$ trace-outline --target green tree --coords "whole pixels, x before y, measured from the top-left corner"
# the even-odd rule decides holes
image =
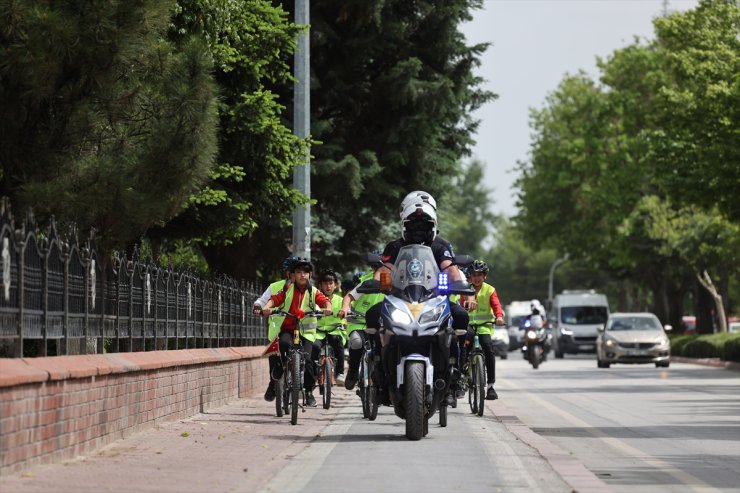
[[[0,34],[0,164],[2,168],[1,191],[21,207],[32,206],[40,215],[54,214],[63,221],[74,221],[83,231],[94,226],[104,249],[120,248],[135,241],[151,224],[162,223],[178,212],[189,195],[204,181],[212,165],[216,148],[215,87],[211,74],[211,60],[199,39],[184,36],[177,47],[164,39],[175,2],[143,1],[88,2],[73,0],[64,3],[1,0],[0,9],[3,13]]]
[[[398,0],[376,0],[357,2],[319,0],[311,6],[312,80],[312,134],[322,144],[313,148],[312,198],[317,200],[312,210],[317,218],[314,231],[313,254],[318,263],[345,270],[345,266],[358,264],[361,254],[390,239],[386,236],[397,230],[399,202],[411,190],[421,189],[435,195],[441,208],[445,189],[454,189],[453,179],[461,174],[460,161],[469,151],[477,124],[470,116],[474,110],[495,96],[480,88],[481,80],[472,73],[487,45],[467,46],[459,27],[482,2],[462,0],[428,0],[417,2]],[[444,223],[445,234],[453,225]]]
[[[740,124],[740,19],[740,7],[736,1],[716,0],[702,0],[697,8],[655,20],[657,44],[667,76],[660,90],[660,98],[655,110],[656,125],[649,134],[652,144],[651,160],[657,167],[663,189],[676,204],[696,204],[709,211],[716,207],[730,220],[736,223],[740,222],[740,201],[737,197],[738,182],[740,178],[740,148],[738,144]]]
[[[293,135],[286,117],[286,98],[281,98],[277,89],[292,82],[291,62],[299,27],[288,21],[288,12],[266,0],[180,0],[169,36],[176,41],[193,34],[206,40],[215,65],[215,76],[220,88],[218,115],[220,125],[217,164],[204,187],[190,197],[186,207],[163,228],[153,228],[148,234],[157,243],[176,239],[187,240],[193,249],[201,251],[214,271],[226,272],[238,277],[253,278],[260,265],[277,266],[288,251],[284,244],[272,248],[261,240],[262,232],[284,231],[289,224],[296,204],[305,202],[305,198],[292,187],[292,175],[295,165],[302,162],[307,143]]]
[[[439,201],[439,214],[440,234],[452,243],[456,253],[470,255],[476,258],[482,258],[484,251],[484,242],[493,238],[499,218],[490,211],[493,203],[492,190],[485,186],[483,165],[480,161],[474,160],[461,166],[463,174],[453,180],[452,185]]]

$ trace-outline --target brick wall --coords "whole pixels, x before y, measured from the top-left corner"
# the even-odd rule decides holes
[[[88,454],[101,447],[133,433],[154,427],[158,423],[185,418],[235,399],[260,393],[268,380],[267,359],[260,357],[265,347],[240,347],[236,348],[200,349],[16,359],[0,358],[0,475],[12,472],[37,464],[55,462]]]

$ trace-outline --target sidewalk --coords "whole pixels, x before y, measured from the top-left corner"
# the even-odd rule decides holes
[[[197,493],[219,491],[255,491],[285,465],[287,460],[298,453],[326,427],[342,406],[356,405],[356,397],[346,392],[340,392],[334,398],[336,406],[324,411],[318,394],[319,407],[299,412],[298,425],[291,427],[288,416],[276,419],[274,402],[265,402],[261,394],[232,402],[222,407],[146,431],[112,443],[95,454],[58,464],[44,465],[0,478],[0,490],[4,493],[38,493],[161,492]]]

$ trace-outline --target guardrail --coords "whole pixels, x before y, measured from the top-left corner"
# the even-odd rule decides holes
[[[92,238],[80,246],[75,230],[63,238],[58,235],[54,220],[43,233],[37,228],[30,210],[20,228],[16,227],[8,201],[5,197],[0,204],[0,262],[2,278],[0,294],[0,356],[15,357],[233,346],[252,346],[265,344],[266,333],[263,321],[251,314],[252,301],[262,293],[258,285],[222,276],[214,280],[205,280],[193,274],[139,259],[135,252],[130,258],[117,253],[108,259],[99,259]]]

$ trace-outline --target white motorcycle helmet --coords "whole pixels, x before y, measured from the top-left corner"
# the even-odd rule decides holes
[[[430,224],[431,231],[430,233],[431,237],[425,238],[425,241],[433,241],[437,233],[437,224],[436,201],[431,195],[423,191],[413,191],[406,195],[402,201],[399,210],[402,228],[402,235],[404,240],[417,242],[418,238],[412,238],[413,235],[407,230],[407,226],[412,223],[416,223],[414,216],[424,217]]]

